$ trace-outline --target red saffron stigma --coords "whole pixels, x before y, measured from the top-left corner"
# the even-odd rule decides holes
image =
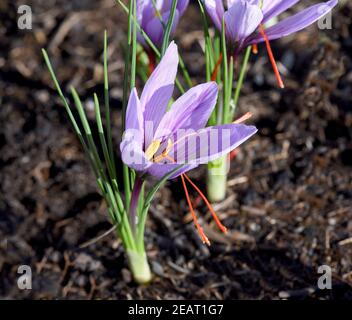
[[[261,34],[265,41],[268,54],[276,79],[280,88],[284,88],[284,85],[279,72],[274,56],[271,48],[269,40],[266,34],[262,25],[260,25],[259,28],[259,30]]]
[[[253,44],[252,47],[252,53],[254,54],[258,54],[258,48],[257,44]]]
[[[209,240],[205,234],[203,230],[198,221],[192,205],[191,201],[185,181],[183,173],[181,176],[182,182],[186,197],[190,210],[194,223],[199,234],[203,243],[207,244],[208,246],[210,245],[210,241]]]
[[[198,221],[190,198],[185,180],[185,177],[187,180],[193,187],[198,193],[203,200],[204,200],[214,219],[216,223],[220,229],[223,233],[227,233],[227,229],[220,221],[212,206],[206,197],[190,178],[185,174],[181,174],[181,176],[182,182],[186,197],[187,202],[190,209],[191,215],[197,230],[204,244],[210,245],[210,242],[203,230]],[[169,156],[165,153],[164,157],[173,163],[175,163],[174,159]]]
[[[222,61],[223,56],[221,52],[220,55],[217,61],[211,76],[211,81],[215,81],[218,73],[219,67]]]
[[[186,174],[183,174],[184,176],[188,181],[194,188],[199,194],[206,204],[212,215],[216,223],[220,229],[223,233],[227,233],[227,229],[220,221],[212,206],[206,197],[201,191]]]

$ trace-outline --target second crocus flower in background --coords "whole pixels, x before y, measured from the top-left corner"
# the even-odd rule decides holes
[[[227,40],[231,45],[241,49],[246,46],[264,41],[263,33],[260,29],[265,23],[278,16],[296,4],[300,0],[228,0],[226,12],[222,0],[204,0],[206,9],[217,29],[221,31],[222,20],[224,19]],[[265,31],[268,40],[272,40],[284,37],[301,30],[309,26],[331,11],[337,4],[339,0],[331,0],[326,2],[322,2],[309,7],[267,28]]]
[[[137,0],[137,20],[141,27],[156,46],[159,47],[162,45],[164,30],[169,18],[172,4],[172,0]],[[179,20],[184,13],[188,5],[189,0],[178,0],[176,8],[175,17],[173,24],[171,33],[173,34],[178,24]],[[138,40],[148,51],[148,46],[145,41],[142,35],[139,32],[138,36]]]

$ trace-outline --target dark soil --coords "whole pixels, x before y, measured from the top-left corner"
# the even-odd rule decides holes
[[[102,73],[101,62],[103,30],[109,31],[110,75],[116,146],[118,150],[123,65],[121,45],[125,38],[125,14],[111,1],[72,1],[27,1],[33,12],[33,30],[18,30],[17,25],[17,8],[21,1],[1,1],[0,6],[0,241],[0,298],[69,299],[131,299],[275,299],[282,298],[313,299],[352,299],[352,110],[352,3],[343,0],[333,16],[333,29],[320,31],[314,26],[288,39],[273,42],[273,49],[280,63],[286,86],[281,92],[277,87],[264,48],[260,46],[260,55],[252,57],[250,70],[240,101],[238,115],[250,110],[255,115],[251,120],[259,129],[259,133],[239,149],[230,173],[228,199],[215,206],[224,223],[232,230],[226,237],[219,233],[205,207],[200,203],[198,211],[212,244],[210,248],[202,246],[189,215],[180,180],[169,182],[158,194],[151,209],[146,236],[147,251],[155,278],[150,286],[137,286],[132,282],[120,241],[112,233],[91,246],[80,248],[81,244],[96,237],[110,228],[105,206],[96,188],[93,175],[70,125],[64,109],[54,90],[40,53],[41,46],[48,48],[60,80],[67,91],[71,84],[78,88],[88,109],[92,104],[92,92],[102,93]],[[195,2],[182,20],[177,39],[193,78],[200,81],[204,73],[199,42],[202,38],[200,19]],[[33,290],[20,291],[17,286],[17,267],[24,264],[31,266],[33,274]],[[320,265],[329,265],[333,272],[333,290],[320,290],[317,285]],[[203,189],[203,168],[193,172],[192,176]]]

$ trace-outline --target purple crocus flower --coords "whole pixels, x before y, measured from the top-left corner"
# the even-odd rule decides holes
[[[149,175],[159,179],[172,172],[171,179],[181,175],[183,185],[192,217],[203,243],[210,244],[198,221],[190,199],[186,184],[186,180],[193,186],[206,203],[218,226],[223,232],[227,230],[220,221],[211,205],[204,195],[200,190],[184,172],[203,164],[216,159],[228,153],[250,137],[257,131],[256,127],[235,123],[204,128],[216,104],[218,89],[215,82],[209,82],[193,87],[171,104],[170,108],[167,112],[169,103],[172,97],[178,64],[178,56],[177,47],[172,41],[164,56],[146,83],[140,99],[134,87],[130,95],[126,113],[126,127],[120,147],[123,162],[139,173],[134,184],[130,207],[131,221],[135,221],[137,205],[142,184],[140,180]]]
[[[225,9],[222,0],[204,0],[205,6],[217,29],[221,31],[222,25],[222,21],[224,20],[226,38],[229,43],[230,50],[235,50],[235,55],[242,49],[249,45],[253,45],[253,49],[256,49],[256,44],[265,41],[269,57],[271,63],[279,86],[284,89],[284,85],[277,67],[275,59],[270,46],[270,40],[278,39],[304,29],[318,20],[331,11],[334,6],[338,3],[338,0],[332,0],[311,6],[300,12],[283,20],[264,30],[264,24],[270,20],[276,17],[297,3],[300,0],[227,0],[227,12]]]
[[[258,130],[254,127],[241,124],[228,124],[204,128],[216,104],[218,89],[215,82],[210,82],[198,85],[189,90],[175,101],[167,111],[173,92],[178,63],[178,57],[177,46],[172,42],[158,65],[146,83],[140,99],[135,88],[131,91],[126,114],[126,129],[120,146],[123,162],[141,174],[148,174],[159,179],[183,164],[182,168],[176,171],[170,178],[174,178],[191,169],[227,154],[254,134]]]
[[[206,9],[217,29],[221,31],[222,19],[224,19],[227,40],[232,44],[236,44],[240,49],[248,45],[266,41],[261,32],[256,32],[260,26],[284,12],[300,0],[227,0],[227,12],[225,9],[222,0],[204,0]],[[326,2],[318,3],[267,28],[265,31],[268,40],[278,39],[304,29],[318,20],[331,11],[334,6],[338,3],[338,0],[331,0]]]
[[[169,18],[172,4],[172,0],[137,0],[136,15],[137,13],[137,20],[142,28],[150,38],[155,45],[159,47],[162,45],[163,36],[165,27]],[[177,26],[178,22],[180,18],[184,13],[188,5],[189,0],[178,0],[176,8],[175,16],[172,28],[172,33],[174,32]],[[138,40],[145,48],[149,48],[140,32],[138,35]]]

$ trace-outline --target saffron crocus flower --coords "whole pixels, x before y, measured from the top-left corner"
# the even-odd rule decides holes
[[[261,42],[265,40],[261,32],[255,32],[259,30],[261,25],[278,16],[298,2],[300,0],[227,0],[227,12],[225,9],[222,0],[204,0],[207,11],[217,28],[221,31],[222,19],[224,19],[227,40],[241,48],[248,45]],[[284,37],[301,30],[309,26],[331,11],[334,6],[338,3],[338,0],[330,0],[330,1],[318,3],[273,25],[265,30],[268,40],[272,40]]]
[[[146,33],[155,45],[159,47],[163,44],[162,43],[164,33],[164,29],[168,21],[172,4],[172,0],[137,0],[137,8],[136,6],[137,19],[141,27]],[[178,0],[176,8],[175,16],[172,28],[172,33],[174,32],[177,26],[178,22],[180,18],[184,13],[188,5],[189,0]],[[149,48],[140,32],[138,35],[138,40],[145,48]]]
[[[217,29],[221,30],[222,26],[222,21],[224,20],[226,38],[229,43],[230,50],[235,50],[235,54],[240,50],[249,45],[253,45],[256,49],[256,44],[265,41],[269,57],[277,80],[280,87],[284,87],[283,82],[279,73],[270,45],[269,41],[287,36],[303,29],[309,26],[331,11],[334,6],[338,3],[338,0],[332,0],[314,5],[271,26],[264,30],[264,24],[270,20],[276,17],[297,3],[300,0],[227,0],[227,12],[225,9],[222,0],[204,0],[207,11],[209,15],[212,19]]]
[[[172,96],[178,63],[178,57],[177,46],[172,42],[159,64],[146,83],[140,99],[135,88],[131,91],[126,114],[126,129],[120,147],[123,161],[130,167],[141,173],[148,174],[159,179],[182,164],[186,165],[169,178],[174,178],[196,166],[206,163],[228,153],[250,137],[257,131],[255,127],[235,123],[204,128],[216,104],[218,90],[215,82],[210,82],[198,85],[189,90],[175,101],[167,112],[167,108]],[[188,144],[195,142],[193,149]],[[210,143],[208,137],[212,139],[213,144]],[[162,156],[166,154],[166,150],[168,158]],[[167,160],[172,158],[174,162]],[[207,143],[197,143],[206,141]],[[217,132],[216,140],[214,137]],[[210,137],[211,132],[214,136]]]
[[[178,63],[178,57],[177,46],[172,42],[158,65],[146,83],[140,99],[135,88],[131,91],[126,113],[126,127],[120,147],[123,162],[136,171],[143,177],[152,176],[159,179],[169,173],[173,172],[169,179],[181,176],[187,199],[195,223],[204,243],[209,243],[198,223],[186,188],[185,179],[191,184],[205,201],[222,231],[227,230],[221,224],[211,206],[202,193],[184,173],[189,170],[227,154],[254,134],[258,130],[253,126],[249,126],[242,124],[234,123],[204,128],[216,104],[218,90],[215,82],[209,82],[193,87],[171,104],[167,112],[167,108],[173,92]]]

